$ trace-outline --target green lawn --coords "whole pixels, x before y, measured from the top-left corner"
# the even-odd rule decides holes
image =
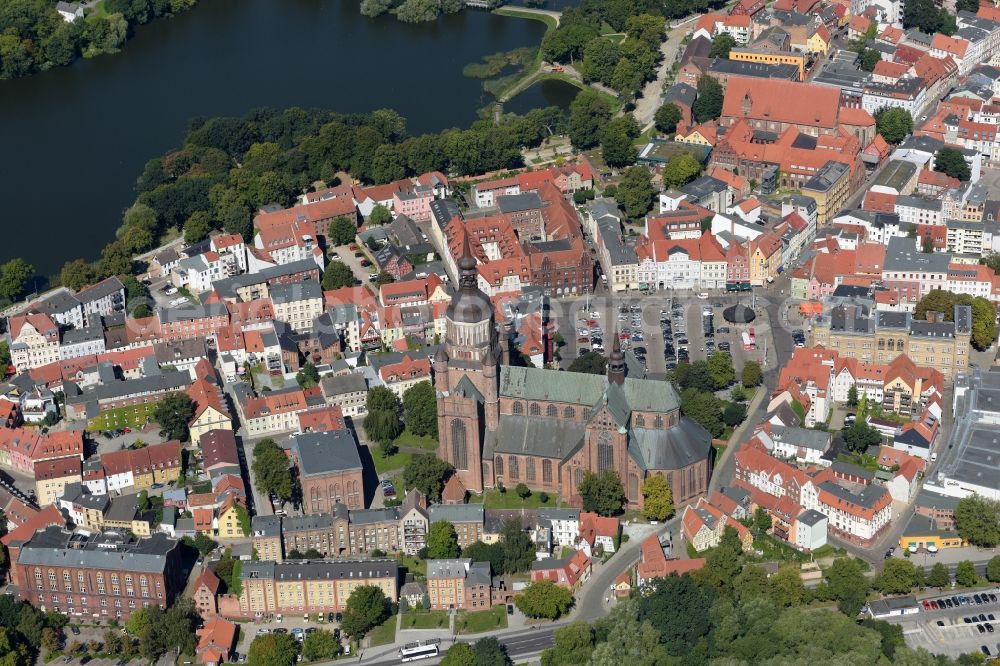
[[[507,627],[506,605],[499,605],[489,610],[474,612],[460,612],[456,618],[456,632],[469,634],[486,632]]]
[[[435,629],[447,627],[449,623],[447,611],[428,611],[416,612],[410,611],[403,615],[401,626],[402,629]]]
[[[381,474],[389,470],[400,469],[404,468],[411,460],[413,454],[406,452],[399,452],[387,458],[383,456],[381,451],[378,445],[372,443],[369,447],[377,473]],[[399,487],[396,491],[399,492]]]
[[[540,21],[544,23],[549,30],[554,30],[557,26],[557,22],[554,17],[544,14],[538,14],[530,12],[522,11],[512,7],[502,7],[494,11],[494,13],[502,15]]]
[[[389,644],[395,642],[396,626],[396,616],[392,615],[383,624],[376,627],[369,632],[368,637],[370,647]]]
[[[401,555],[397,558],[400,565],[406,568],[409,573],[412,573],[419,578],[426,578],[427,561],[419,558]]]
[[[128,406],[103,411],[96,417],[88,422],[87,430],[110,430],[128,427],[138,429],[145,426],[147,416],[151,416],[156,407],[157,402]]]
[[[523,501],[512,488],[508,488],[504,494],[495,489],[488,490],[482,495],[470,495],[469,503],[483,503],[485,508],[506,509],[534,509],[542,507],[550,507],[554,508],[559,506],[558,500],[554,493],[548,493],[546,502],[541,502],[540,493],[533,491],[529,497]]]
[[[754,539],[753,545],[755,549],[762,551],[763,555],[760,561],[772,561],[776,560],[790,562],[801,562],[807,560],[809,557],[776,538],[766,534],[762,534]]]
[[[393,442],[400,447],[405,447],[425,449],[429,452],[435,452],[438,447],[438,441],[432,437],[426,436],[421,437],[411,433],[408,429],[404,429],[403,433]]]

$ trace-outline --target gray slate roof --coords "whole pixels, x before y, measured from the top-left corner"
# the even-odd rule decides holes
[[[56,526],[51,526],[37,532],[20,550],[18,561],[21,565],[60,566],[70,566],[144,573],[163,573],[166,568],[169,553],[178,547],[179,541],[161,533],[131,542],[125,542],[107,535],[98,535],[88,538],[81,535],[75,535]]]
[[[680,420],[678,424],[666,430],[660,430],[641,428],[633,428],[630,433],[628,448],[630,456],[645,470],[673,470],[683,468],[709,456],[711,451],[711,435],[699,425],[685,417]]]
[[[361,470],[362,466],[357,444],[352,433],[348,430],[334,430],[336,431],[297,434],[292,436],[292,445],[297,452],[301,473],[306,476],[351,470]]]
[[[447,521],[453,524],[462,523],[474,523],[483,524],[484,520],[484,508],[482,504],[468,504],[446,505],[437,504],[429,506],[428,511],[429,519],[431,523],[442,521]]]

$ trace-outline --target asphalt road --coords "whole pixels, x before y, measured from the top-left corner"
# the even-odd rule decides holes
[[[554,642],[553,633],[562,625],[550,625],[546,627],[498,636],[499,641],[506,649],[508,655],[514,663],[525,661],[529,657],[537,656],[541,651],[553,646]],[[375,647],[360,654],[358,661],[371,666],[386,666],[402,663],[395,648],[389,649]],[[442,657],[454,642],[446,640],[440,645]],[[441,657],[434,659],[420,660],[420,663],[429,664],[440,663]],[[474,643],[479,637],[473,636],[456,642]],[[338,662],[323,662],[329,664],[342,663]]]

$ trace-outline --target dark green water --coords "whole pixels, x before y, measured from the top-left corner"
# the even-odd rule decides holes
[[[567,109],[580,90],[578,87],[564,81],[556,79],[543,79],[524,90],[504,104],[504,112],[522,114],[532,109],[553,106]]]
[[[21,80],[0,82],[0,200],[4,201],[0,261],[22,255],[42,274],[54,274],[65,261],[79,257],[95,259],[120,223],[122,210],[134,200],[133,184],[146,160],[179,145],[190,117],[243,114],[254,107],[318,107],[353,113],[391,106],[407,117],[411,134],[470,124],[478,109],[488,104],[479,80],[463,77],[461,68],[485,55],[539,43],[545,27],[541,22],[493,15],[477,10],[466,10],[429,25],[406,25],[389,16],[371,20],[359,15],[357,0],[202,0],[197,8],[176,18],[145,26],[119,54],[84,61]]]

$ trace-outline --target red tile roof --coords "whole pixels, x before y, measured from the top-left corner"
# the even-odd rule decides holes
[[[737,118],[748,117],[789,124],[832,129],[837,126],[840,103],[840,91],[836,88],[789,81],[734,76],[729,78],[725,94],[722,112],[723,117]],[[744,99],[750,100],[749,114],[743,114]],[[796,104],[789,104],[788,100],[796,100]]]

